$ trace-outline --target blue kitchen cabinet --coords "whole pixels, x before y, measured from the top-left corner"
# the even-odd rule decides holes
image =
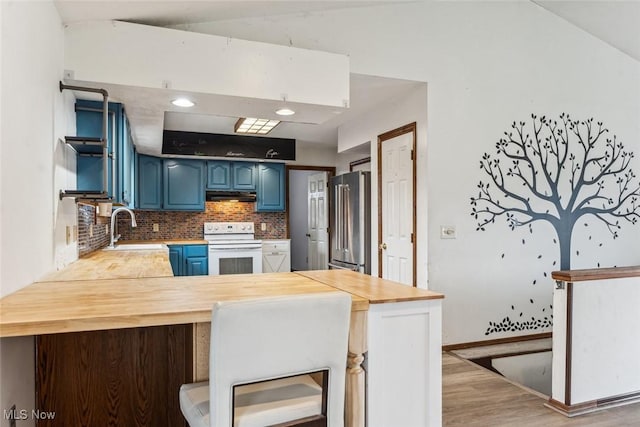
[[[184,245],[185,275],[189,276],[200,275],[208,275],[208,245]]]
[[[173,272],[174,276],[180,276],[184,275],[183,262],[184,259],[183,254],[183,245],[169,245],[169,258],[170,262]]]
[[[261,212],[285,211],[285,165],[282,163],[260,163],[258,166],[257,195],[256,211]]]
[[[234,190],[243,191],[256,191],[257,164],[250,162],[233,162],[231,168],[233,181],[232,185]]]
[[[133,141],[130,124],[126,114],[123,114],[122,119],[123,126],[121,128],[121,134],[119,140],[120,144],[118,148],[117,164],[118,170],[117,175],[119,179],[116,180],[117,188],[117,194],[119,198],[119,202],[128,207],[133,208],[135,205],[135,173],[136,167],[135,148]]]
[[[76,162],[77,190],[95,193],[100,192],[103,188],[103,149],[101,145],[87,144],[83,142],[69,142],[78,154]],[[102,138],[103,106],[102,102],[83,100],[77,100],[75,105],[76,123],[76,136],[84,138]],[[116,132],[121,125],[122,105],[117,103],[108,103],[107,152],[112,153],[117,143],[114,139],[114,128]],[[113,162],[108,160],[108,174],[107,191],[110,196],[114,197],[113,178]]]
[[[207,161],[207,189],[214,190],[232,190],[232,182],[231,161]]]
[[[155,157],[142,155],[138,155],[136,202],[136,207],[142,209],[162,209],[162,174],[163,166],[162,159]]]
[[[226,191],[256,191],[256,186],[257,164],[252,162],[214,160],[207,162],[207,189],[211,190]]]
[[[163,210],[170,210],[195,211],[203,211],[205,204],[205,161],[197,160],[173,159],[165,159],[163,162]]]
[[[103,190],[104,170],[105,165],[103,147],[100,141],[102,137],[103,107],[103,102],[84,100],[77,100],[75,105],[76,121],[76,137],[67,137],[67,143],[73,147],[77,153],[76,168],[77,181],[75,190],[89,193],[99,193]],[[114,202],[130,207],[134,207],[134,173],[135,167],[134,146],[129,123],[123,105],[119,103],[108,103],[107,150],[109,157],[106,162],[107,168],[107,194]]]
[[[169,245],[169,257],[174,276],[183,276],[206,275],[208,274],[208,245]]]

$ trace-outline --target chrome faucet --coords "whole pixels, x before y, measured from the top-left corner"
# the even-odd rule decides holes
[[[131,224],[132,228],[137,227],[137,225],[135,217],[134,212],[129,209],[125,207],[119,207],[112,211],[111,218],[110,241],[109,248],[114,248],[115,244],[120,237],[120,235],[114,237],[114,231],[116,215],[121,211],[125,211],[129,213],[131,217]]]

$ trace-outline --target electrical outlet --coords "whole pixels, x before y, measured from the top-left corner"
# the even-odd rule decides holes
[[[110,224],[105,224],[105,234],[109,235],[110,234],[109,225]]]
[[[267,225],[266,223],[261,223],[261,231],[266,231]]]
[[[159,224],[155,223],[153,225],[153,232],[159,232]]]
[[[94,231],[93,227],[94,227],[92,223],[89,227],[89,237],[93,237]]]
[[[66,243],[68,246],[71,242],[72,227],[70,226],[66,226]]]
[[[456,230],[455,226],[441,226],[440,229],[440,238],[443,239],[456,239]]]

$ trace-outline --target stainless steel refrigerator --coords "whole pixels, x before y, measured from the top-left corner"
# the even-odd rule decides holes
[[[336,176],[331,179],[330,191],[331,203],[331,260],[329,264],[329,269],[347,269],[369,274],[371,273],[371,246],[370,235],[371,229],[370,172],[357,171]]]

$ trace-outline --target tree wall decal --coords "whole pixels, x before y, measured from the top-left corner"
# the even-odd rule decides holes
[[[479,165],[489,179],[479,182],[477,197],[471,197],[472,215],[477,221],[477,230],[483,231],[499,217],[503,216],[511,229],[527,226],[531,229],[533,222],[544,221],[550,223],[556,233],[560,251],[560,268],[564,270],[571,268],[571,237],[576,224],[583,216],[591,215],[604,224],[615,240],[618,236],[623,222],[634,224],[640,221],[640,183],[636,182],[636,176],[630,168],[633,152],[627,151],[615,135],[608,137],[609,131],[601,122],[594,123],[593,118],[585,120],[572,120],[568,114],[562,113],[557,120],[532,115],[528,127],[524,121],[512,123],[511,128],[496,144],[496,155],[484,154]]]

